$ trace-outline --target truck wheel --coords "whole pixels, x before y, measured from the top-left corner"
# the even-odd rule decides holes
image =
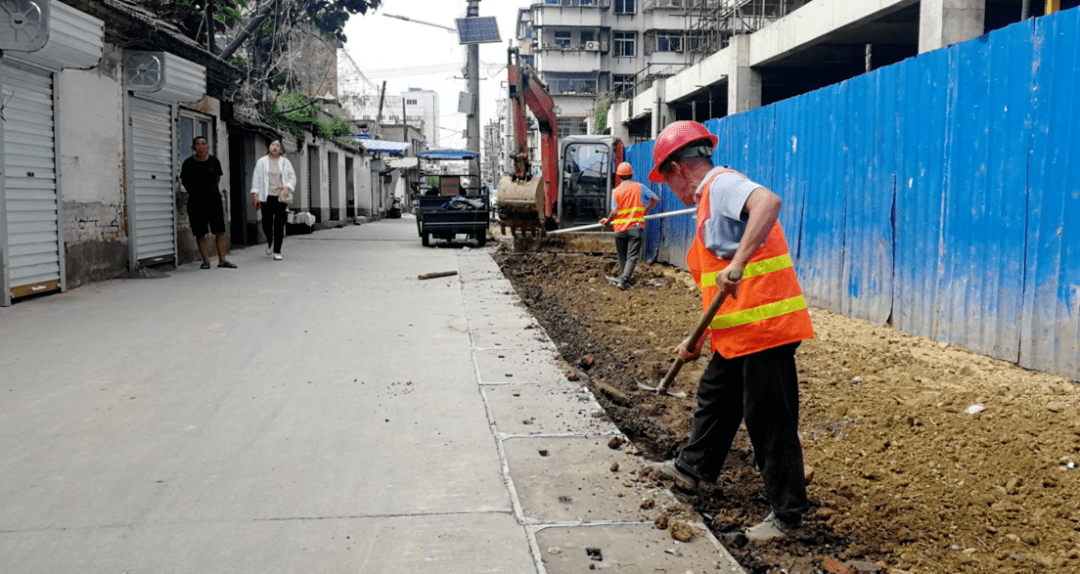
[[[422,245],[426,247],[430,247],[430,234],[426,232],[422,232],[421,235]]]
[[[476,232],[476,239],[478,247],[485,247],[487,240],[487,234],[486,230]]]

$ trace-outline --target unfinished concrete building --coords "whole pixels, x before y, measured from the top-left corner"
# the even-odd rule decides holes
[[[643,12],[664,8],[682,14],[684,34],[678,46],[684,65],[677,69],[640,68],[633,77],[633,89],[611,89],[614,100],[608,123],[613,133],[629,143],[651,139],[665,125],[676,120],[691,119],[702,120],[746,111],[836,83],[919,54],[973,38],[1027,18],[1076,7],[1080,0],[654,0],[641,3]]]

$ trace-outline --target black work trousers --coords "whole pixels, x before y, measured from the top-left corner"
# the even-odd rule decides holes
[[[269,195],[266,200],[261,206],[262,216],[262,226],[267,239],[268,244],[272,249],[274,253],[281,253],[287,217],[286,212],[287,204],[280,201],[278,197],[274,195]]]
[[[620,275],[619,280],[624,284],[629,284],[634,272],[637,260],[641,258],[641,248],[644,229],[639,226],[635,226],[625,231],[615,233],[615,241],[619,265]]]
[[[718,353],[714,353],[701,379],[697,393],[698,404],[694,413],[689,440],[675,460],[678,469],[705,482],[713,482],[717,479],[740,424],[744,419],[753,448],[757,465],[763,477],[767,497],[777,518],[787,521],[798,521],[809,508],[805,484],[803,454],[798,435],[799,402],[797,372],[794,358],[798,342],[733,359],[725,359]]]

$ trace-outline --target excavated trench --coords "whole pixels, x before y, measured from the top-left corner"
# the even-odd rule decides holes
[[[694,492],[676,492],[680,498],[696,508],[748,572],[805,574],[851,568],[850,572],[925,573],[1065,573],[1080,571],[1080,410],[1080,387],[1073,381],[1021,369],[1016,366],[908,334],[814,308],[815,338],[799,348],[802,435],[812,509],[801,534],[760,547],[743,544],[737,533],[761,520],[769,512],[749,441],[741,430],[719,480]],[[616,274],[613,254],[515,253],[503,245],[493,254],[521,298],[616,423],[649,461],[670,458],[686,438],[695,402],[693,392],[706,360],[688,364],[672,388],[690,393],[688,399],[661,397],[636,389],[639,382],[656,385],[673,360],[672,348],[693,328],[702,309],[698,293],[686,271],[660,264],[639,263],[634,289],[623,292],[609,285],[603,276]],[[969,415],[969,406],[983,404],[985,410]]]

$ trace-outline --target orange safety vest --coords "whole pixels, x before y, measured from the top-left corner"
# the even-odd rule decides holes
[[[613,190],[613,196],[617,204],[617,212],[616,217],[612,223],[616,232],[626,231],[636,225],[644,227],[645,223],[645,208],[641,201],[641,184],[631,181],[625,181]]]
[[[797,279],[781,225],[776,221],[764,244],[756,250],[745,267],[738,297],[726,299],[710,323],[711,348],[725,358],[730,359],[791,343],[813,338],[814,333],[807,305]],[[696,237],[687,255],[686,263],[702,293],[703,309],[707,309],[718,292],[716,276],[732,262],[718,258],[705,246],[702,238],[705,222],[711,215],[709,197],[711,185],[716,175],[734,170],[722,170],[709,179],[703,189],[698,206]]]

